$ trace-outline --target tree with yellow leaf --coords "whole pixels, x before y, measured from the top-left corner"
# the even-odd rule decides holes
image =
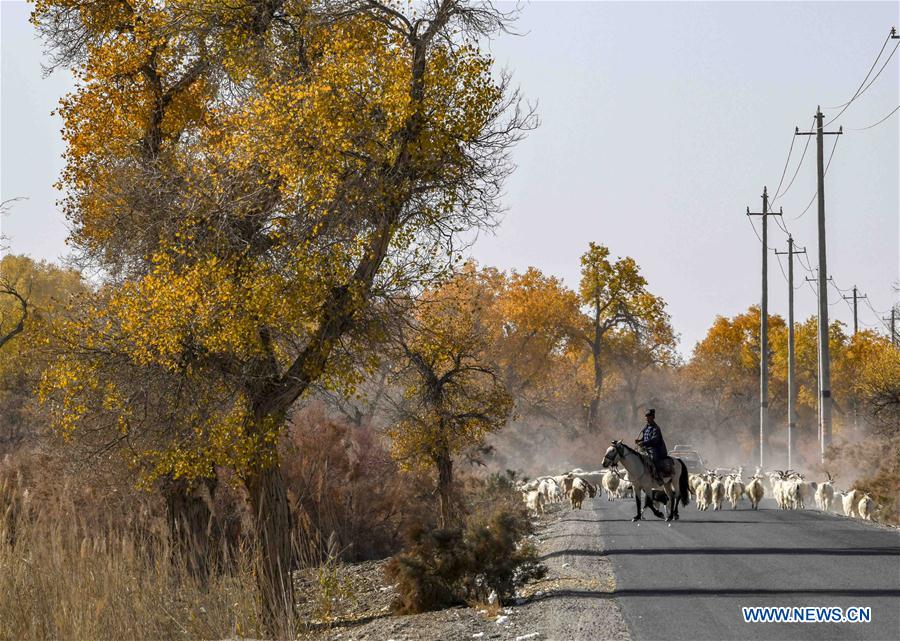
[[[92,329],[74,334],[117,344],[124,358],[141,367],[155,367],[184,376],[187,389],[229,391],[230,402],[184,420],[194,437],[137,452],[157,474],[183,478],[205,473],[213,463],[233,466],[246,483],[254,513],[261,561],[260,588],[271,629],[286,626],[292,602],[290,512],[275,448],[292,405],[316,382],[353,386],[346,369],[335,365],[335,345],[356,327],[373,300],[412,286],[449,265],[457,234],[492,224],[503,179],[512,168],[506,152],[534,121],[476,43],[503,27],[508,17],[486,4],[441,0],[422,6],[375,0],[314,3],[304,0],[239,0],[229,3],[176,0],[97,1],[36,0],[33,20],[55,54],[54,64],[74,69],[79,87],[61,106],[68,148],[62,182],[74,247],[114,285]],[[69,361],[48,378],[47,395],[59,401],[61,428],[77,430],[85,417],[82,386],[65,375]],[[128,394],[113,388],[106,405],[128,418]]]
[[[44,417],[36,403],[36,390],[48,359],[44,346],[49,329],[71,298],[84,292],[86,287],[77,273],[22,256],[8,255],[0,259],[0,458],[5,451],[13,450],[29,440],[33,440],[44,428]]]
[[[634,259],[628,257],[611,260],[609,249],[604,246],[591,242],[588,250],[581,258],[581,280],[579,290],[580,303],[587,309],[588,320],[580,330],[579,335],[589,348],[593,367],[593,388],[588,410],[588,430],[593,431],[598,430],[599,408],[605,373],[604,359],[605,343],[610,332],[617,328],[627,329],[637,335],[649,328],[664,325],[667,321],[665,314],[665,302],[648,291],[647,283]]]
[[[442,285],[427,291],[416,304],[409,320],[400,320],[393,333],[398,365],[393,378],[401,393],[393,402],[397,423],[389,429],[396,458],[408,468],[433,466],[436,472],[442,528],[455,524],[455,511],[453,507],[453,457],[483,444],[486,436],[504,426],[512,409],[512,400],[489,357],[490,340],[484,324],[484,314],[493,295],[471,265]]]
[[[628,400],[630,423],[633,427],[638,425],[641,403],[638,396],[646,373],[649,369],[676,365],[679,361],[676,351],[676,336],[667,313],[663,312],[654,315],[639,331],[615,330],[609,336],[607,348],[610,360],[614,363],[623,383],[624,390]]]
[[[572,376],[571,361],[581,349],[573,329],[581,324],[582,318],[577,295],[557,278],[545,275],[534,267],[521,272],[494,275],[489,284],[495,293],[491,307],[488,325],[492,334],[493,352],[505,385],[515,400],[517,421],[524,423],[535,422],[559,427],[571,424],[573,408],[576,412],[581,400],[575,393],[577,385]]]

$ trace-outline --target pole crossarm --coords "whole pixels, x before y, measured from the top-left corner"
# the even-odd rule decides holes
[[[853,312],[854,334],[858,333],[858,300],[867,298],[867,295],[861,295],[858,293],[858,289],[854,284],[852,296],[841,296],[845,300],[853,300]]]
[[[795,135],[802,136],[816,136],[820,133],[823,135],[843,135],[843,129],[842,124],[837,131],[828,132],[824,131],[819,132],[817,131],[812,131],[808,132],[800,131],[799,126],[795,126]]]

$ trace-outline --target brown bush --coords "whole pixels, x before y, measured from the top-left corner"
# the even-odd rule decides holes
[[[838,471],[838,486],[858,489],[870,495],[876,504],[876,520],[888,523],[900,524],[900,498],[897,491],[900,486],[900,434],[889,437],[872,435],[862,442],[837,444],[830,449],[827,468]]]
[[[492,592],[496,592],[501,603],[511,598],[517,588],[546,574],[546,568],[539,562],[536,548],[524,539],[532,530],[530,519],[520,500],[509,476],[494,475],[485,481],[469,481],[468,506],[464,527],[455,529],[443,529],[420,525],[410,530],[406,550],[391,560],[386,568],[388,579],[397,584],[398,596],[394,609],[400,613],[413,613],[437,609],[464,602],[486,602]]]
[[[282,446],[283,471],[295,515],[296,539],[301,542],[300,559],[302,565],[319,565],[336,555],[347,562],[383,558],[396,552],[402,545],[402,533],[410,523],[421,521],[428,501],[415,477],[401,473],[376,432],[369,427],[355,427],[328,417],[321,408],[312,407],[300,414],[294,421]]]
[[[6,516],[0,520],[0,639],[156,639],[219,638],[263,635],[250,556],[233,559],[233,571],[201,580],[173,553],[159,495],[115,486],[108,474],[79,475],[63,467],[49,467],[56,462],[52,457],[21,453],[19,458],[5,461],[0,472],[0,512]]]

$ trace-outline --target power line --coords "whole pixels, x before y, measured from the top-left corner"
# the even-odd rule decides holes
[[[838,140],[841,136],[836,136],[832,149],[830,153],[828,161],[825,167],[823,175],[827,175],[827,172],[829,168],[834,155]],[[813,202],[815,202],[816,198],[818,194],[818,189],[813,195],[808,205],[804,209],[798,216],[792,218],[792,220],[797,220],[801,218],[810,208]]]
[[[840,117],[877,79],[890,61],[900,44],[900,42],[896,45],[887,59],[870,83],[866,85],[866,81],[880,58],[887,43],[892,36],[889,34],[879,54],[857,91],[849,101],[843,105],[841,111],[823,126],[828,126]]]
[[[867,299],[866,303],[874,313],[878,315],[881,314],[885,314],[889,312],[890,310],[881,311],[877,310],[872,306],[871,302]]]
[[[849,106],[858,95],[859,95],[860,91],[865,84],[872,72],[886,47],[888,42],[893,34],[893,29],[886,38],[875,60],[872,64],[868,72],[855,93],[851,99],[846,102],[839,105],[831,106],[826,106],[826,109],[837,109]]]
[[[757,231],[749,215],[747,217],[750,222],[751,228],[753,229],[754,233],[758,239],[761,244],[763,243],[763,239]],[[774,251],[774,248],[770,247],[766,244],[766,249],[770,251]]]
[[[864,131],[876,127],[884,122],[896,113],[900,109],[900,105],[899,105],[884,117],[878,121],[873,124],[869,125],[865,127],[857,128],[848,128],[848,131]]]
[[[809,263],[809,261],[805,254],[804,254],[802,259],[801,260],[806,263],[806,264],[804,268],[809,272],[813,274],[815,274],[815,270],[811,267],[811,263]]]
[[[900,47],[900,42],[894,47],[894,48],[888,58],[879,70],[876,75],[863,89],[859,94],[857,98],[863,94],[877,79],[890,61],[896,52],[898,47]],[[844,113],[849,106],[848,104],[840,113],[831,120],[826,124],[830,124],[836,120],[840,115]]]
[[[842,293],[850,291],[854,288],[841,288],[832,280],[833,285],[838,291]]]
[[[884,312],[880,312],[875,309],[872,305],[869,299],[865,299],[865,301],[870,310],[874,313],[878,322],[885,330],[889,332],[891,331],[890,327],[887,322],[883,319],[881,315],[889,312],[890,310]]]
[[[799,161],[790,181],[784,191],[779,194],[777,189],[775,199],[782,197],[787,193],[793,184],[798,174],[801,167],[810,143],[811,136],[808,136],[804,148]],[[814,127],[814,123],[810,128],[809,133],[812,134]],[[794,135],[791,140],[796,139]]]

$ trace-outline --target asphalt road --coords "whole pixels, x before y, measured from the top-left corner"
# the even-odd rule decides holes
[[[769,500],[756,512],[749,509],[698,512],[693,504],[681,508],[681,519],[670,526],[650,515],[638,525],[630,521],[635,509],[633,500],[607,501],[605,496],[586,503],[582,515],[596,520],[601,551],[611,560],[615,578],[615,594],[633,641],[770,640],[900,640],[900,532],[810,511],[781,511]],[[741,606],[871,606],[872,623],[743,623]],[[573,538],[568,555],[597,555],[594,545],[579,551],[578,538]]]

